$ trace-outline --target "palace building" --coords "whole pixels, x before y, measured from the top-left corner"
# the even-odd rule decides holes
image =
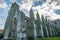
[[[42,15],[41,16],[40,18],[39,13],[36,14],[36,18],[35,20],[34,14],[32,9],[31,7],[30,12],[29,16],[31,17],[27,17],[23,11],[21,10],[20,12],[19,7],[19,5],[15,2],[16,3],[12,3],[12,5],[9,11],[8,10],[8,15],[6,21],[4,31],[4,39],[9,39],[10,38],[14,40],[37,40],[37,38],[43,37],[41,38],[48,37],[52,37],[57,35],[57,30],[55,26],[54,28],[54,24],[53,26],[49,20],[47,20],[47,18]]]

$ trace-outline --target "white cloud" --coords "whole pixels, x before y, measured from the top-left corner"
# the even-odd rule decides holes
[[[29,17],[29,12],[32,6],[32,2],[34,1],[30,0],[22,0],[22,2],[23,3],[19,4],[19,10],[23,10],[24,12],[24,13],[27,13],[25,15]],[[25,10],[27,11],[25,12],[24,10]]]
[[[20,4],[20,9],[25,9],[25,8],[29,10],[27,11],[29,11],[32,5],[32,0],[24,0],[26,1],[22,0],[22,4]]]
[[[0,26],[0,29],[4,29],[4,26]]]
[[[37,10],[41,18],[41,15],[47,16],[51,16],[47,18],[51,20],[60,19],[60,15],[56,14],[55,11],[55,10],[60,9],[60,5],[57,6],[57,4],[56,6],[57,2],[52,2],[51,4],[47,3],[52,1],[51,0],[43,4],[41,5],[43,6],[38,6],[33,9]]]
[[[4,21],[1,17],[0,19],[0,29],[4,29],[5,19]]]
[[[7,6],[8,5],[4,2],[1,2],[0,4],[0,8],[1,8],[5,9]]]
[[[6,16],[5,13],[3,13],[1,14],[0,15],[0,29],[4,29],[5,19],[1,18],[2,16]],[[8,6],[4,0],[1,0],[0,3],[0,8],[4,9],[3,12],[4,12],[4,11],[7,7]]]
[[[18,5],[21,7],[18,9],[23,10],[27,10],[28,11],[27,14],[26,14],[28,17],[29,13],[28,14],[29,10],[30,12],[31,6],[34,12],[35,17],[36,19],[36,16],[37,10],[41,18],[41,15],[47,16],[51,16],[47,18],[49,18],[49,19],[53,20],[57,19],[60,19],[60,15],[57,15],[54,10],[59,9],[60,9],[60,3],[59,5],[60,1],[60,0],[56,0],[58,1],[54,0],[53,1],[51,0],[46,0],[45,4],[44,2],[40,7],[40,5],[35,7],[32,7],[33,3],[34,5],[34,1],[38,2],[39,1],[44,1],[42,0],[33,0],[35,1],[31,0],[22,0],[22,3]],[[4,2],[0,2],[0,8],[5,8],[3,9],[7,8],[7,5],[4,1],[4,0],[3,1]],[[0,24],[6,22],[4,21],[3,21],[0,17]],[[13,3],[17,0],[9,0]],[[3,28],[3,24],[1,27],[0,25],[0,28]],[[0,15],[1,17],[3,14]],[[51,3],[51,4],[50,5],[50,3]],[[58,4],[58,5],[57,6],[57,4]],[[1,1],[2,1],[2,0],[1,0]]]
[[[33,0],[36,1],[40,1],[38,0]]]
[[[5,25],[6,18],[2,19],[4,18],[1,18],[1,16],[5,16],[6,15],[2,14],[0,16],[0,29],[4,29],[4,25]]]
[[[46,2],[41,5],[43,6],[38,5],[40,6],[33,7],[31,6],[34,4],[34,1],[39,1],[43,1],[41,0],[36,0],[32,1],[34,0],[22,0],[22,4],[20,4],[20,9],[23,10],[27,9],[27,11],[30,11],[31,7],[32,7],[34,12],[35,14],[34,13],[36,19],[36,13],[38,10],[38,12],[41,18],[41,15],[47,16],[51,16],[49,18],[51,19],[52,17],[52,20],[58,19],[59,18],[60,20],[60,15],[57,15],[55,12],[56,9],[60,9],[60,5],[57,5],[58,2],[57,2],[53,0],[54,1],[50,0],[46,0]],[[50,5],[50,3],[51,3],[51,4]],[[27,13],[27,15],[28,15],[28,14]]]
[[[53,0],[46,0],[46,2],[51,2]]]

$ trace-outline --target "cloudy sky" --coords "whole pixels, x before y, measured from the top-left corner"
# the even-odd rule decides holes
[[[0,0],[0,29],[3,29],[4,27],[4,23],[5,25],[6,18],[8,14],[8,10],[9,10],[12,4],[12,3],[16,2],[19,6],[20,7],[19,10],[23,10],[23,12],[27,15],[25,16],[29,16],[29,12],[31,8],[33,9],[35,16],[38,11],[39,15],[43,15],[49,18],[50,19],[55,20],[56,19],[60,19],[60,0]]]

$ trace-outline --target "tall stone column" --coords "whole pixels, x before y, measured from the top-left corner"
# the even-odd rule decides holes
[[[57,33],[57,29],[54,27],[55,36],[59,35]]]
[[[37,26],[36,28],[37,30],[37,37],[40,38],[41,36],[41,20],[39,15],[38,12],[36,16],[37,18],[36,22]]]
[[[37,40],[37,34],[36,27],[37,27],[35,23],[35,19],[33,23],[34,23],[34,40]]]
[[[46,32],[45,33],[46,30],[45,25],[46,27],[45,22],[45,20],[43,14],[41,17],[41,27],[42,37],[44,37],[44,36]]]
[[[50,26],[49,29],[51,37],[52,37],[52,28]]]
[[[44,37],[43,28],[42,23],[41,25],[41,31],[42,39]]]
[[[30,11],[30,22],[31,20],[30,25],[32,30],[31,31],[31,40],[37,40],[36,28],[35,20],[32,8]]]
[[[47,17],[45,17],[45,22],[46,28],[45,26],[46,30],[47,37],[49,37],[49,29]]]
[[[53,25],[52,28],[53,36],[55,36],[55,33]]]
[[[46,25],[46,29],[47,37],[49,37],[48,27]]]

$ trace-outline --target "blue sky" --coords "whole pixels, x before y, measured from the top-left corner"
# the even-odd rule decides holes
[[[54,11],[56,12],[56,13],[60,15],[60,9],[58,9]]]
[[[58,3],[59,2],[59,0],[56,2],[56,1],[54,1],[53,4],[51,0],[50,1],[47,1],[47,0],[16,0],[17,4],[20,5],[20,9],[22,9],[25,13],[28,13],[30,9],[32,7],[34,12],[36,11],[39,12],[40,15],[42,14],[46,16],[46,15],[49,15],[50,16],[53,15],[53,16],[57,16],[58,19],[60,15],[60,9],[59,8],[60,8],[60,5],[57,5],[56,7],[55,3]],[[0,0],[0,29],[3,29],[4,28],[4,24],[5,24],[6,18],[8,14],[8,11],[10,9],[11,5],[15,0]],[[50,5],[49,3],[51,3]],[[50,14],[48,14],[50,12]],[[26,14],[28,16],[28,14]],[[49,8],[51,8],[49,9]],[[48,10],[50,10],[48,11]],[[22,5],[22,6],[21,6]],[[54,8],[55,7],[55,8]],[[45,15],[46,14],[46,15]]]

